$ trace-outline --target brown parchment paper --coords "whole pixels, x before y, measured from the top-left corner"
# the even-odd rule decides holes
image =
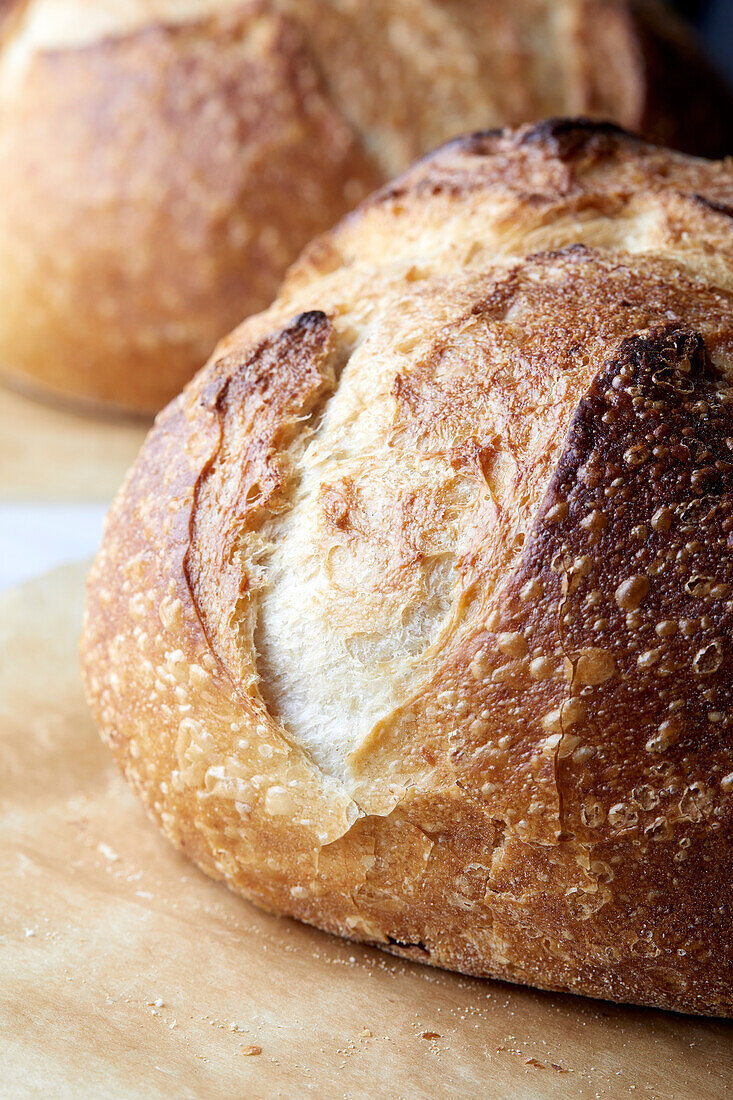
[[[28,397],[0,385],[0,497],[4,500],[41,500],[47,502],[104,502],[111,499],[135,458],[150,425],[146,421],[100,414],[76,412],[72,409]]]
[[[457,1097],[517,1098],[620,1097],[708,1100],[728,1095],[733,1081],[733,1027],[728,1023],[633,1009],[469,979],[408,964],[262,913],[203,877],[161,838],[115,770],[86,713],[76,669],[84,567],[65,567],[0,597],[0,1094],[4,1097],[84,1098]]]

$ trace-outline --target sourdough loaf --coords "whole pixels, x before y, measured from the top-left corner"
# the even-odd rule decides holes
[[[698,1013],[733,1013],[733,711],[733,231],[733,169],[649,146],[608,125],[561,121],[461,138],[418,164],[305,251],[271,309],[246,321],[159,418],[111,513],[90,581],[83,646],[84,683],[103,736],[166,835],[209,874],[264,907],[417,960],[474,974]]]

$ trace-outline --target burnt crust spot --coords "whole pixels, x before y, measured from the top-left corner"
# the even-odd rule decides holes
[[[470,156],[489,156],[497,151],[497,143],[501,141],[518,149],[524,146],[543,145],[555,157],[563,161],[571,161],[585,153],[590,145],[605,144],[606,148],[615,147],[620,140],[638,145],[646,144],[642,139],[612,122],[600,121],[582,117],[568,118],[547,118],[545,120],[516,129],[510,127],[489,129],[458,136],[416,163],[426,163],[447,152],[454,151]]]
[[[577,118],[551,118],[543,120],[518,132],[517,145],[543,145],[557,158],[564,162],[572,161],[585,154],[592,148],[594,152],[607,151],[617,146],[619,140],[639,144],[645,144],[643,140],[621,127],[611,122],[581,117]]]
[[[362,204],[362,208],[388,201],[398,201],[412,193],[457,196],[484,187],[486,182],[469,159],[496,157],[498,161],[520,161],[534,150],[542,151],[547,157],[568,172],[580,161],[598,161],[616,154],[622,144],[632,146],[636,149],[654,148],[640,138],[613,123],[582,118],[551,118],[519,128],[488,129],[458,136],[417,161],[407,174],[388,184]],[[464,158],[470,163],[462,164]]]

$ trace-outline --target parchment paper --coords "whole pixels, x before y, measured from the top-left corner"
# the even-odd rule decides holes
[[[618,1097],[711,1100],[728,1095],[733,1077],[733,1028],[731,1024],[634,1009],[463,978],[395,960],[260,912],[206,879],[168,846],[119,777],[87,716],[75,668],[84,567],[66,567],[0,598],[0,1095],[10,1097],[108,1098],[435,1097],[507,1098]]]

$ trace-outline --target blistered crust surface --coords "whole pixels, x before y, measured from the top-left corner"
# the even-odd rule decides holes
[[[85,683],[102,733],[167,834],[208,872],[265,907],[433,964],[604,997],[707,1013],[733,1013],[731,927],[733,754],[730,728],[733,483],[733,287],[730,276],[731,169],[662,153],[608,129],[562,124],[449,145],[307,252],[278,302],[233,333],[183,395],[162,414],[111,513],[90,582],[83,652]],[[423,180],[455,178],[458,158],[460,186],[426,188]]]

